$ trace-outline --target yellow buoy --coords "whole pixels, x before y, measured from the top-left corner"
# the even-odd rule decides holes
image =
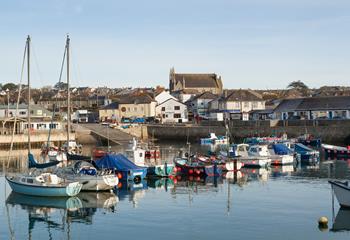
[[[320,230],[323,231],[327,230],[328,228],[328,221],[327,217],[323,216],[324,217],[320,217],[318,221],[319,227]]]

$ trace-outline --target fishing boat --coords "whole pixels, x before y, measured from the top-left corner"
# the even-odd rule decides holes
[[[325,153],[326,157],[326,158],[335,159],[342,159],[342,158],[346,159],[350,158],[350,146],[346,147],[337,146],[333,145],[326,144],[322,144],[321,146]]]
[[[294,163],[294,154],[292,150],[288,148],[285,144],[281,143],[276,143],[278,144],[273,144],[271,148],[269,149],[271,161],[271,165],[290,165]]]
[[[241,162],[243,163],[245,168],[255,168],[268,167],[271,163],[270,154],[268,150],[267,145],[253,145],[249,147],[247,154],[247,156],[238,157],[237,159]]]
[[[222,170],[217,166],[219,165],[215,163],[213,164],[206,164],[202,162],[196,161],[190,161],[189,159],[181,158],[176,158],[175,157],[174,162],[176,168],[176,172],[187,175],[208,176],[221,176],[222,174]]]
[[[299,160],[301,164],[308,164],[315,163],[319,162],[320,158],[320,154],[319,151],[312,149],[300,143],[296,143],[295,145],[294,143],[294,153],[298,155]]]
[[[59,176],[61,176],[69,180],[79,181],[82,185],[82,191],[106,191],[111,190],[118,186],[119,181],[118,177],[110,170],[97,170],[91,163],[84,161],[77,161],[69,166],[62,168],[58,168],[55,173]]]
[[[127,157],[122,154],[109,154],[111,153],[107,154],[103,157],[101,159],[95,160],[95,166],[100,170],[113,170],[113,172],[119,175],[120,175],[119,179],[125,181],[141,182],[146,176],[147,172],[147,168],[138,166],[127,158]]]
[[[160,156],[161,155],[154,152],[153,156],[157,156],[154,158],[150,159],[150,158],[146,156],[149,154],[148,149],[144,149],[143,147],[138,144],[136,138],[133,138],[133,145],[131,150],[127,151],[127,156],[131,158],[136,165],[142,167],[146,167],[147,169],[147,176],[166,177],[168,177],[175,174],[174,171],[174,164],[170,164],[166,162],[162,163]]]
[[[320,138],[315,138],[311,135],[309,134],[305,134],[301,136],[299,136],[296,140],[297,142],[307,146],[311,146],[313,147],[320,148],[321,146],[321,142],[322,142]]]
[[[331,181],[328,181],[331,185],[333,191],[341,207],[350,207],[350,186],[348,181],[339,181],[333,180],[335,181],[329,180]]]
[[[39,196],[52,197],[75,196],[81,191],[82,185],[78,182],[68,181],[65,179],[59,177],[55,174],[47,173],[43,173],[38,175],[34,175],[28,174],[29,175],[22,174],[11,176],[6,176],[6,180],[7,180],[12,190],[17,193],[28,195]]]

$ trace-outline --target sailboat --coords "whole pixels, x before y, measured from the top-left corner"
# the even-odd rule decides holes
[[[78,194],[82,188],[82,184],[76,181],[69,181],[49,172],[42,172],[36,175],[34,171],[33,173],[12,175],[12,176],[7,175],[5,177],[11,188],[14,192],[28,195],[41,196],[57,197],[62,196],[74,196]],[[28,88],[27,119],[28,143],[28,159],[32,164],[36,163],[32,154],[31,153],[31,145],[30,134],[31,120],[30,115],[31,111],[30,106],[30,43],[31,40],[29,35],[26,42],[25,52],[27,56],[27,72]],[[10,154],[11,153],[13,144],[11,144]],[[18,104],[20,95],[19,93],[18,100]]]

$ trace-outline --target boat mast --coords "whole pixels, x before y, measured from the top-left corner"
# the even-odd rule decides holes
[[[67,67],[67,151],[69,150],[70,134],[70,128],[71,130],[70,121],[71,120],[70,117],[70,82],[69,78],[70,76],[69,65],[69,61],[70,53],[69,48],[70,40],[69,35],[67,35],[66,44],[66,61]]]
[[[27,78],[28,92],[28,96],[27,113],[27,120],[28,128],[27,126],[28,134],[28,153],[32,152],[31,151],[31,141],[30,137],[31,125],[31,121],[30,114],[31,116],[30,100],[31,96],[30,85],[30,42],[31,40],[29,35],[28,34],[27,41]]]

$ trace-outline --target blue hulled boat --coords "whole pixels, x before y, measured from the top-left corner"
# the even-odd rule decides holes
[[[147,172],[147,168],[138,166],[122,154],[106,154],[105,156],[100,159],[95,161],[95,165],[100,169],[107,169],[114,170],[117,174],[121,174],[120,180],[129,181],[139,182],[146,177]]]
[[[314,150],[300,143],[296,143],[294,146],[294,151],[298,156],[301,163],[304,164],[316,163],[318,162],[320,158],[320,154],[319,151]]]

